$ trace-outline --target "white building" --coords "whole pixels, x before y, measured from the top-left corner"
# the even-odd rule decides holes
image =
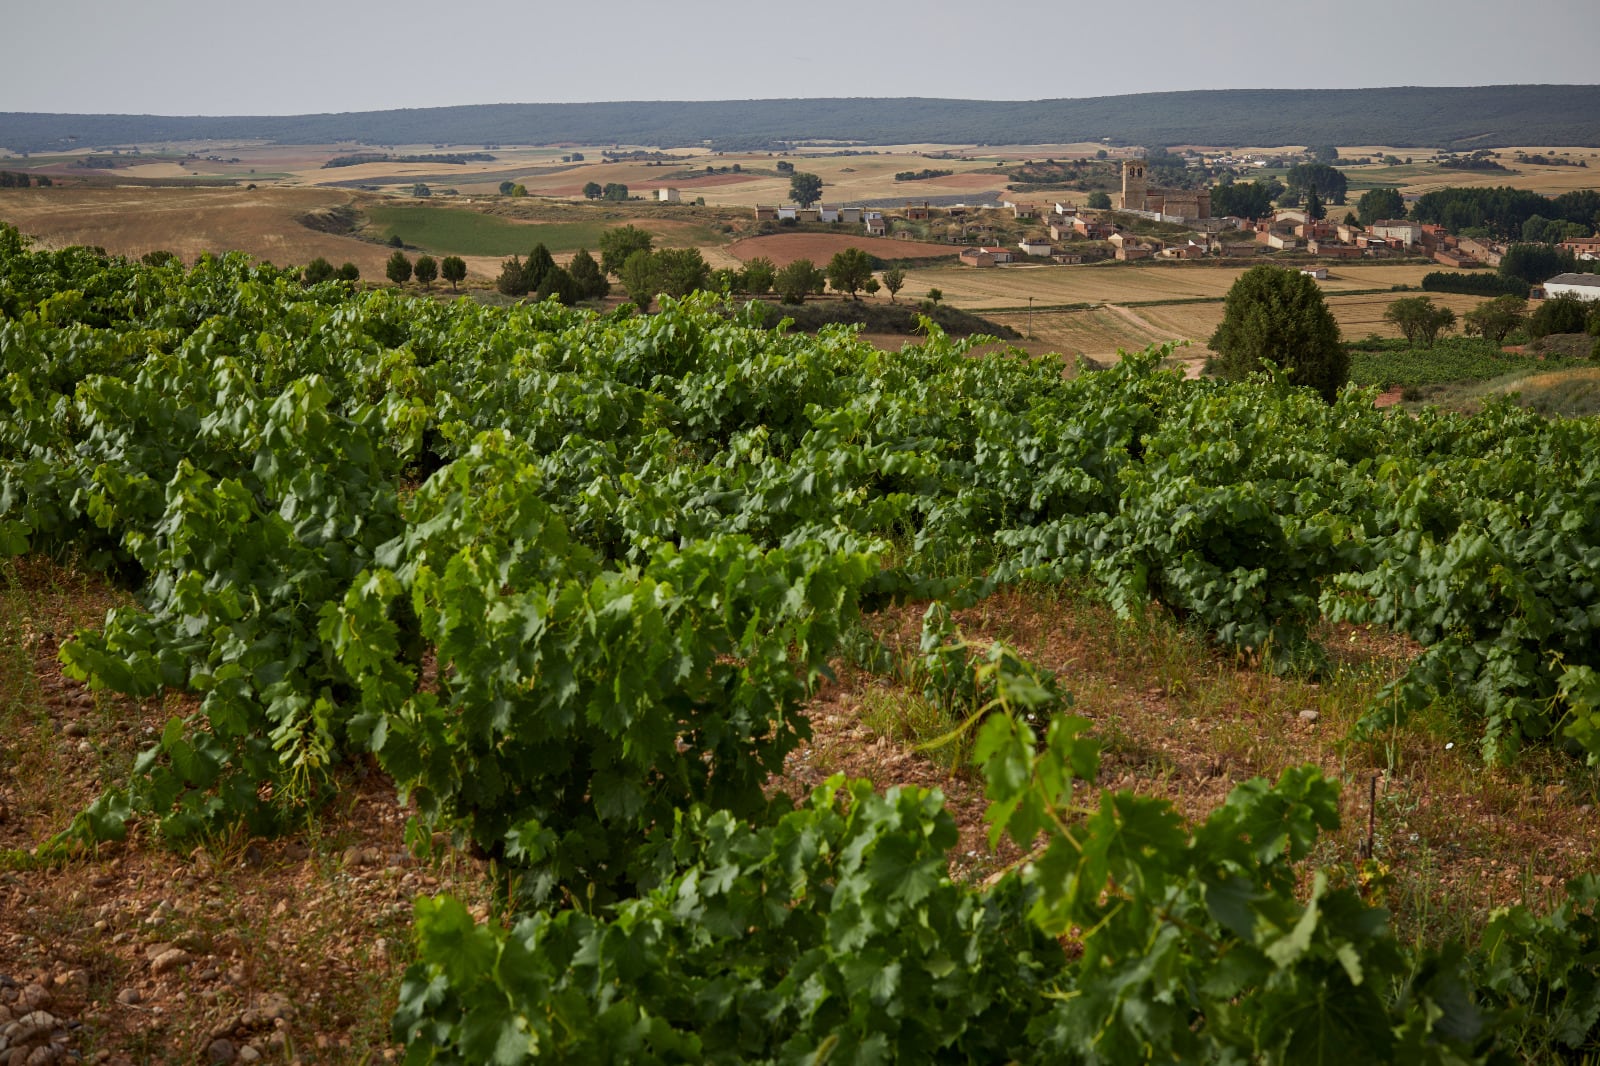
[[[1420,224],[1405,220],[1378,220],[1369,227],[1370,234],[1387,239],[1402,239],[1408,247],[1420,244],[1422,232]]]
[[[1026,254],[1030,256],[1041,256],[1048,257],[1053,250],[1049,242],[1026,238],[1019,242],[1018,247]]]
[[[681,195],[679,190],[674,188],[662,188],[655,191],[658,202],[681,202]]]
[[[1563,273],[1549,279],[1542,285],[1547,299],[1559,296],[1571,296],[1579,299],[1600,301],[1600,275],[1577,273]]]

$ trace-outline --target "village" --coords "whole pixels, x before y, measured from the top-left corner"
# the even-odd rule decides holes
[[[864,236],[940,241],[961,247],[959,263],[978,269],[1041,264],[1076,265],[1103,260],[1242,260],[1268,255],[1294,261],[1315,277],[1325,277],[1329,263],[1353,260],[1431,260],[1452,270],[1499,266],[1506,243],[1452,235],[1445,227],[1402,218],[1380,219],[1364,226],[1349,212],[1343,222],[1320,216],[1309,206],[1275,208],[1268,217],[1213,216],[1208,189],[1168,189],[1147,185],[1144,160],[1130,157],[1122,162],[1122,191],[1109,208],[1093,208],[1062,199],[1042,203],[1013,199],[974,205],[907,201],[901,209],[835,203],[755,205],[755,217],[763,232],[808,225],[859,227]],[[1566,240],[1557,246],[1584,260],[1600,259],[1600,235]],[[654,196],[665,203],[679,200],[678,189],[659,189]]]

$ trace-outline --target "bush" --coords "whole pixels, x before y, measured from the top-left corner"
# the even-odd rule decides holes
[[[1589,302],[1574,297],[1564,295],[1544,300],[1527,321],[1527,333],[1535,340],[1554,334],[1586,333],[1590,312]]]

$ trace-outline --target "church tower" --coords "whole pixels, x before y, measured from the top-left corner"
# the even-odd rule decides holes
[[[1147,192],[1144,160],[1138,160],[1124,160],[1122,167],[1122,177],[1123,183],[1120,207],[1125,210],[1146,210]]]

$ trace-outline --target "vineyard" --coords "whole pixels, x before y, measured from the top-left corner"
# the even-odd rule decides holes
[[[235,830],[270,837],[327,801],[339,767],[373,759],[413,806],[406,841],[420,855],[450,843],[488,861],[496,907],[485,918],[448,893],[415,898],[412,961],[391,1018],[407,1062],[1483,1062],[1538,1061],[1600,1052],[1600,878],[1578,878],[1552,912],[1501,908],[1470,943],[1402,941],[1355,865],[1327,863],[1317,844],[1340,825],[1339,788],[1312,766],[1242,783],[1205,819],[1187,821],[1168,800],[1102,786],[1101,741],[1072,709],[1072,678],[962,632],[954,613],[1012,590],[1087,581],[1124,618],[1166,613],[1238,655],[1312,677],[1327,664],[1326,626],[1351,622],[1404,636],[1418,654],[1357,727],[1376,736],[1425,709],[1447,708],[1489,766],[1554,749],[1575,762],[1600,762],[1600,427],[1493,403],[1476,416],[1374,410],[1372,390],[1348,389],[1334,405],[1277,381],[1183,381],[1154,349],[1075,375],[1057,359],[974,353],[929,325],[926,342],[891,355],[834,328],[813,337],[759,328],[744,309],[698,298],[609,317],[549,304],[494,308],[315,284],[236,255],[151,266],[82,251],[38,252],[0,226],[0,559],[75,558],[127,591],[129,599],[61,645],[63,669],[92,688],[177,709],[135,763],[54,837],[2,857],[7,868],[90,861],[97,843],[137,835],[181,850]],[[841,663],[912,679],[987,792],[989,839],[1023,857],[979,881],[951,875],[955,824],[940,792],[833,777],[806,795],[775,794],[768,783],[811,732],[806,701]],[[888,648],[873,619],[910,603],[924,618],[913,655]]]

